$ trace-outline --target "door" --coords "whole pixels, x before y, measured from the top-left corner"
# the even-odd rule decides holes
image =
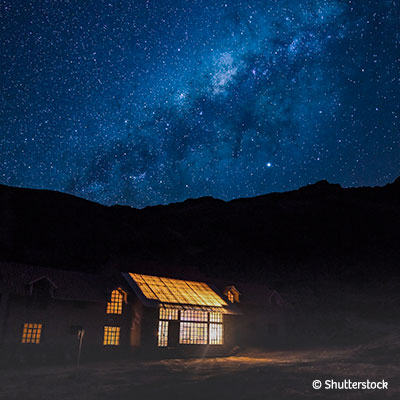
[[[170,322],[169,320],[168,335],[168,346],[171,347],[177,347],[179,343],[179,321],[177,321],[171,320]]]

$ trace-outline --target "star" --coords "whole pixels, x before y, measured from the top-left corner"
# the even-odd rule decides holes
[[[137,207],[181,201],[189,197],[212,196],[226,200],[291,189],[324,179],[347,186],[383,185],[397,178],[400,161],[400,103],[397,5],[390,1],[346,2],[338,0],[281,1],[277,2],[200,0],[188,3],[172,0],[147,2],[144,11],[139,2],[121,0],[120,7],[111,7],[109,2],[99,1],[95,8],[86,3],[77,9],[71,2],[63,2],[56,10],[63,18],[54,18],[54,9],[45,2],[38,13],[28,2],[16,1],[4,9],[3,49],[0,53],[1,74],[0,141],[0,183],[63,191],[108,205],[118,203]]]

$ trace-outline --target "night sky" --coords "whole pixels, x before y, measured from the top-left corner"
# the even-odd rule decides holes
[[[111,1],[91,0],[2,0],[0,6],[1,35],[0,70],[0,184],[58,190],[106,204],[126,204],[136,207],[181,201],[189,197],[211,196],[226,199],[290,190],[323,179],[346,186],[381,185],[394,180],[400,173],[400,5],[398,1],[285,0],[242,1],[192,0]]]

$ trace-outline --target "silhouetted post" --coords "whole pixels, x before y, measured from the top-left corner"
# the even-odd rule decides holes
[[[78,375],[78,372],[80,364],[81,351],[82,347],[83,339],[85,332],[85,330],[84,329],[80,329],[78,332],[78,336],[77,337],[79,341],[79,345],[77,361],[76,370],[76,375]]]

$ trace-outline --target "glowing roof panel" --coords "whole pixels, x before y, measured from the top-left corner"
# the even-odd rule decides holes
[[[228,305],[220,296],[205,283],[201,282],[189,281],[167,278],[132,273],[128,273],[134,281],[147,299],[157,300],[163,303],[172,303],[205,306],[211,306],[220,307]]]

